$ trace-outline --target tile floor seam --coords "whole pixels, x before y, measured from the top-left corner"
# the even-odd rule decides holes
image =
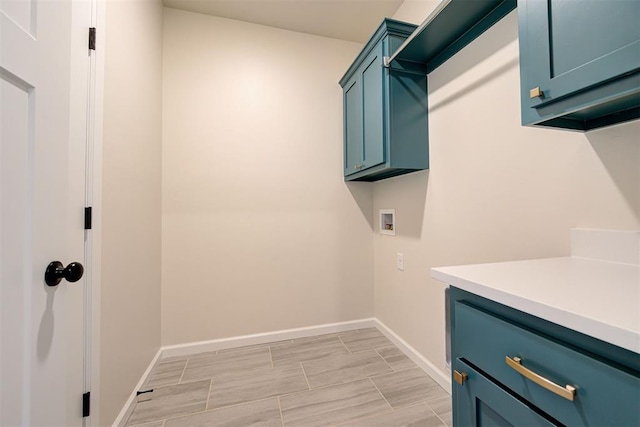
[[[282,408],[280,400],[280,396],[276,396],[278,404],[280,414],[281,422],[282,426],[284,427],[284,420],[283,415]]]
[[[386,360],[378,351],[378,349],[374,349],[375,353],[380,357],[381,357],[383,361],[387,364],[392,371],[392,372],[396,372],[396,371]]]
[[[435,409],[432,407],[432,403],[436,402],[440,400],[451,399],[451,398],[450,394],[448,398],[446,396],[435,399],[428,402],[427,403],[427,404],[435,413]]]
[[[361,379],[349,381],[341,383],[334,384],[328,385],[324,385],[324,386],[308,390],[304,390],[288,393],[284,393],[277,396],[279,397],[286,397],[301,393],[307,393],[313,391],[317,391],[337,386],[342,385],[344,385],[360,381],[365,381],[370,378],[361,378]]]
[[[178,418],[199,414],[207,412],[214,412],[228,409],[237,407],[248,404],[263,402],[272,399],[277,398],[281,395],[276,395],[274,396],[270,396],[263,398],[253,400],[249,400],[224,406],[217,408],[212,409],[208,409],[190,414],[181,415],[173,418]]]
[[[200,378],[197,378],[180,383],[172,384],[167,384],[153,387],[152,390],[155,391],[159,389],[162,389],[170,387],[174,387],[179,385],[183,385],[190,384],[197,382],[213,379],[213,377],[204,377]]]
[[[170,420],[174,419],[187,417],[190,416],[197,415],[209,412],[214,412],[233,408],[248,404],[257,403],[269,400],[275,398],[280,398],[277,394],[276,396],[269,396],[269,397],[252,400],[245,401],[217,408],[211,409],[206,409],[202,411],[195,412],[187,414],[183,414],[176,416],[167,418],[166,420]]]
[[[427,406],[429,406],[429,407],[443,423],[444,425],[448,427],[450,426],[436,410],[432,407],[430,402],[426,402]],[[449,398],[445,397],[440,399],[439,400],[443,400],[448,399],[449,401],[451,400],[451,396],[447,397]],[[433,402],[437,401],[439,399],[437,399]]]
[[[448,427],[448,425],[434,410],[430,408],[437,418],[441,421],[443,425]]]
[[[393,373],[400,373],[413,369],[418,369],[423,373],[429,378],[433,380],[421,367],[416,365],[416,366],[409,367],[392,372],[373,376],[370,378],[378,378],[385,375],[389,375]]]
[[[134,416],[135,409],[139,402],[136,399],[136,406],[134,406],[134,410],[130,415],[125,424],[126,427],[137,427],[146,424],[160,421],[164,421],[182,417],[187,416],[198,414],[207,411],[206,408],[208,397],[205,402],[205,410],[197,411],[189,413],[184,413],[172,416],[170,414],[165,418],[161,418],[156,420],[150,421],[147,420],[140,424],[129,424],[129,420]],[[168,385],[160,388],[176,387],[176,385]],[[206,380],[202,379],[195,382],[203,382]],[[154,392],[159,388],[154,388],[153,391]],[[189,382],[184,384],[190,384]],[[142,402],[147,402],[146,400]]]
[[[396,408],[391,411],[383,413],[385,414],[394,412],[398,413],[397,412],[420,406],[424,406],[428,410],[432,412],[436,417],[443,425],[443,426],[448,427],[448,424],[442,420],[434,410],[425,402],[416,402],[418,403],[411,404],[397,408]],[[373,419],[373,416],[369,418]]]
[[[366,351],[375,350],[375,347],[367,347],[356,350],[350,350],[352,354],[354,354],[361,353]]]
[[[348,352],[349,354],[353,354],[352,353],[348,347],[344,342],[341,336],[339,335],[338,334],[338,338],[342,344]]]
[[[430,405],[427,401],[419,403],[421,404],[425,404],[434,415],[440,420],[443,425],[448,427],[448,425],[440,416]]]
[[[335,426],[336,427],[340,427],[346,425],[350,423],[363,421],[375,419],[379,416],[393,413],[398,411],[398,409],[404,409],[411,408],[419,406],[425,406],[432,412],[437,416],[437,413],[424,402],[420,402],[415,404],[409,405],[405,407],[396,409],[392,409],[372,415],[356,418],[342,423]],[[448,426],[447,424],[443,422],[444,426]],[[439,416],[438,419],[442,420]]]
[[[399,350],[404,354],[397,346],[392,343],[389,345],[381,347],[377,347],[376,350],[393,349],[395,348]]]
[[[174,419],[176,419],[188,417],[201,414],[208,412],[213,412],[210,410],[205,409],[205,410],[193,412],[191,413],[182,414],[174,416],[170,416],[164,419],[163,420],[163,426],[166,421],[176,420]],[[129,426],[132,427],[137,427],[135,426]]]
[[[178,384],[181,384],[185,373],[190,360],[188,357],[185,362],[185,366],[184,367],[181,375],[178,381]]]
[[[213,378],[211,378],[208,392],[207,397],[205,404],[205,411],[208,409],[210,397],[211,396],[211,392],[213,383]]]
[[[372,379],[372,377],[368,377],[368,379],[384,400],[387,404],[393,410],[395,409],[389,402],[387,399],[377,386]]]
[[[291,396],[299,395],[299,398],[305,398],[303,393],[313,393],[325,389],[330,389],[337,386],[352,384],[368,380],[373,386],[372,392],[374,390],[378,392],[378,396],[388,405],[384,408],[377,408],[379,412],[375,412],[369,415],[363,415],[352,414],[350,415],[356,417],[348,421],[342,421],[332,424],[334,426],[343,426],[348,423],[361,422],[369,420],[374,420],[378,417],[385,417],[382,419],[391,420],[404,416],[401,410],[425,404],[431,414],[436,415],[435,422],[440,422],[443,427],[450,427],[443,418],[443,416],[450,418],[450,411],[445,408],[447,397],[443,397],[433,400],[443,404],[437,407],[442,407],[442,416],[435,411],[431,406],[430,401],[426,398],[401,405],[396,408],[390,404],[390,402],[373,380],[375,379],[382,378],[386,375],[392,375],[405,372],[411,377],[419,377],[418,373],[423,374],[428,378],[434,379],[422,369],[419,365],[407,366],[403,359],[396,364],[396,357],[405,353],[400,350],[391,342],[384,344],[378,342],[379,346],[377,346],[373,343],[365,343],[365,347],[370,344],[374,345],[368,348],[362,348],[358,351],[352,351],[347,345],[343,339],[349,339],[350,335],[345,337],[335,333],[334,337],[339,339],[336,343],[337,346],[338,342],[343,346],[341,351],[347,350],[342,357],[353,355],[369,351],[371,352],[371,358],[376,360],[376,366],[379,362],[374,355],[382,359],[384,363],[379,366],[386,366],[391,371],[384,373],[372,373],[367,376],[363,376],[358,379],[353,379],[340,383],[323,385],[317,388],[312,388],[304,364],[310,365],[316,362],[326,361],[329,358],[334,357],[339,358],[339,355],[331,353],[318,358],[307,361],[302,360],[298,362],[308,388],[307,390],[301,390],[278,394],[276,389],[274,394],[253,400],[249,399],[241,402],[232,403],[225,406],[214,408],[209,408],[212,398],[219,403],[226,403],[218,400],[215,396],[212,396],[214,389],[213,384],[217,377],[213,376],[183,382],[189,365],[193,365],[195,358],[189,357],[185,358],[184,365],[178,383],[180,385],[209,380],[209,384],[208,393],[204,402],[205,406],[204,410],[185,414],[157,414],[166,416],[160,420],[162,427],[166,427],[166,421],[170,421],[176,419],[187,418],[201,414],[211,412],[230,409],[238,406],[247,405],[276,398],[282,427],[285,427],[282,399]],[[267,365],[263,368],[268,370],[276,368],[271,344],[266,343],[265,347],[267,347],[269,354],[271,366]],[[394,364],[390,363],[382,354],[389,348],[388,355]],[[168,384],[153,388],[160,390],[166,387],[170,387],[173,385]],[[153,368],[152,372],[158,369],[159,361]],[[361,348],[363,339],[359,345],[355,345],[356,348]],[[413,412],[420,412],[419,408],[414,408]],[[295,343],[296,340],[288,340],[289,343]],[[221,352],[217,350],[213,354],[217,355]],[[412,369],[416,369],[419,371],[408,372]],[[153,374],[148,377],[149,382],[153,376]],[[380,406],[385,406],[378,400]],[[278,418],[275,416],[273,422]],[[286,339],[283,343],[287,343]],[[241,408],[240,412],[244,412]],[[325,392],[330,394],[330,391]],[[394,368],[397,364],[399,366]],[[450,402],[450,395],[448,399]],[[354,367],[358,368],[359,365]]]
[[[316,396],[323,394],[325,390],[340,388],[345,388],[345,386],[352,386],[359,382],[361,386],[367,388],[365,395],[371,393],[376,397],[370,399],[368,402],[371,403],[379,402],[380,405],[384,406],[384,398],[379,391],[377,396],[375,395],[376,389],[369,389],[370,383],[367,384],[368,378],[359,379],[359,380],[325,386],[316,389],[279,396],[283,398],[291,397],[305,400],[305,398],[295,396],[306,394],[312,396]],[[328,398],[318,401],[314,399],[310,402],[306,402],[306,406],[310,405],[312,406],[323,405],[351,398],[348,396],[343,396],[338,401],[335,397],[330,397],[324,396]],[[378,415],[395,412],[393,408],[388,404],[383,408],[378,408],[377,411],[371,412],[368,415]],[[338,426],[338,423],[345,423],[359,418],[363,418],[367,415],[356,415],[351,420],[345,419],[342,421],[336,421],[330,424],[320,424],[334,427]],[[294,405],[287,410],[295,411],[300,409],[300,405]],[[300,425],[311,426],[312,424],[295,424]],[[299,423],[301,420],[294,420],[293,423]],[[320,415],[315,413],[315,416]]]
[[[133,401],[133,408],[131,411],[124,424],[125,427],[129,426],[129,421],[132,417],[135,409],[137,407],[138,401],[138,397],[137,394]]]
[[[387,410],[379,413],[367,415],[362,417],[358,417],[341,423],[340,424],[332,425],[332,427],[339,427],[347,425],[351,423],[359,422],[374,419],[382,415],[390,414],[397,411],[394,410],[396,409],[389,409]]]
[[[304,362],[300,362],[300,366],[304,376],[306,382],[308,386],[309,390],[311,390],[311,387],[304,368],[303,363]]]

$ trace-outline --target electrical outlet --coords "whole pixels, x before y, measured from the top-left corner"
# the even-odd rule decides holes
[[[404,271],[404,255],[401,253],[397,253],[397,269],[401,271]]]

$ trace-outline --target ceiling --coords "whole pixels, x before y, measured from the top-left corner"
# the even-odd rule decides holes
[[[403,0],[164,0],[164,5],[167,7],[259,24],[305,33],[362,43],[366,42],[378,26],[384,17],[391,17],[403,2]]]

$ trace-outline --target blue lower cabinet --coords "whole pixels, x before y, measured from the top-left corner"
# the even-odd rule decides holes
[[[640,118],[640,0],[592,0],[588,1],[562,0],[518,0],[522,118],[522,124],[586,131],[610,125]]]
[[[356,59],[340,82],[343,89],[344,121],[344,180],[374,181],[419,170],[428,169],[429,163],[428,141],[427,94],[426,66],[422,64],[396,65],[388,68],[384,66],[384,57],[390,56],[415,29],[414,25],[389,19],[385,19]]]
[[[476,425],[474,421],[487,417],[488,425],[559,425],[582,426],[640,426],[640,355],[570,330],[452,287],[450,307],[452,319],[452,356],[454,361],[453,386],[454,425],[459,426]]]
[[[455,425],[469,427],[494,426],[526,426],[531,427],[544,426],[549,427],[559,425],[554,423],[547,417],[539,413],[540,411],[513,396],[491,380],[468,365],[461,360],[456,360],[454,366],[456,371],[461,377],[461,384],[454,382],[452,386],[456,391],[454,395]]]

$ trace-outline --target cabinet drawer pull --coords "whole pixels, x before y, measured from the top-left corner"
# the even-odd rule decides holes
[[[522,361],[519,357],[512,357],[506,356],[506,364],[518,373],[528,379],[550,391],[570,401],[573,401],[576,394],[576,388],[570,385],[561,386],[551,381],[523,366]]]
[[[466,380],[467,380],[468,376],[466,373],[457,371],[458,370],[454,370],[454,375],[453,375],[455,382],[459,384],[459,385],[463,385]]]
[[[541,87],[537,87],[530,90],[530,99],[541,98],[543,98],[543,91],[539,88]]]

